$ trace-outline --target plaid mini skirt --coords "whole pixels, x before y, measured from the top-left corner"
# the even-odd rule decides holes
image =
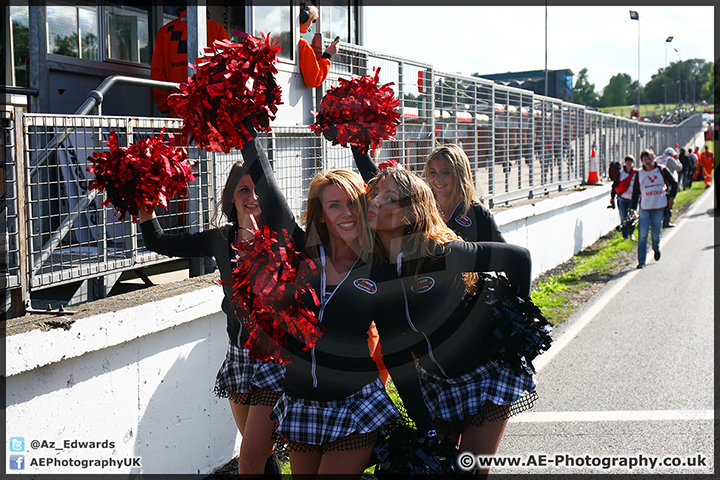
[[[354,434],[367,434],[375,431],[399,418],[398,410],[388,395],[379,377],[376,380],[366,385],[359,391],[343,399],[335,401],[319,401],[294,398],[284,393],[270,415],[270,419],[278,424],[277,433],[292,443],[316,445],[324,445]]]
[[[223,398],[229,398],[237,403],[252,405],[265,405],[274,406],[281,395],[283,389],[285,370],[285,366],[271,362],[264,362],[250,357],[247,349],[238,347],[229,342],[226,356],[217,374],[214,390],[217,396]]]
[[[537,397],[535,390],[537,383],[534,377],[524,372],[518,374],[515,370],[497,361],[489,361],[473,371],[456,378],[449,379],[440,377],[426,370],[418,363],[417,368],[424,402],[432,418],[443,422],[480,424],[485,420],[502,420],[532,408]],[[495,409],[495,413],[490,409],[491,405],[510,406],[510,408]]]

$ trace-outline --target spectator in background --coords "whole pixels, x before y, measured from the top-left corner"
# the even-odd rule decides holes
[[[651,238],[654,258],[657,262],[661,257],[660,245],[662,225],[665,210],[669,205],[671,209],[677,189],[677,183],[675,179],[665,166],[657,163],[652,149],[644,149],[641,154],[642,169],[638,171],[636,180],[633,189],[631,204],[631,210],[636,210],[639,203],[638,244],[638,263],[637,268],[644,268],[646,262],[648,233],[651,229]]]
[[[704,151],[700,154],[699,159],[698,169],[705,183],[705,187],[708,188],[711,186],[712,178],[712,174],[714,167],[715,161],[714,157],[714,153],[710,151],[707,143],[704,147]]]
[[[687,185],[686,189],[692,187],[692,183],[696,176],[698,168],[698,155],[697,153],[698,149],[696,146],[694,151],[690,149],[688,151],[689,165],[689,169],[688,173],[685,177]]]
[[[678,159],[682,166],[682,170],[680,171],[678,179],[679,187],[683,190],[687,189],[688,179],[691,169],[691,158],[686,152],[684,148],[680,148],[680,153]]]
[[[676,150],[669,146],[660,157],[655,158],[656,164],[665,166],[673,177],[677,185],[678,181],[678,172],[682,171],[683,167],[681,163],[677,159],[677,154]],[[670,222],[672,214],[672,202],[670,202],[668,207],[665,212],[663,222],[663,228],[670,228],[676,226]],[[672,194],[673,200],[676,192]]]
[[[327,76],[331,65],[330,59],[338,50],[339,36],[332,42],[322,54],[320,54],[322,46],[322,36],[318,31],[313,38],[311,47],[304,38],[300,38],[299,43],[299,54],[300,68],[304,82],[308,87],[313,88],[319,87]],[[299,20],[301,33],[304,34],[308,32],[319,17],[319,13],[317,7],[308,3],[301,7]]]
[[[635,158],[631,155],[627,155],[624,159],[625,166],[615,175],[611,190],[611,205],[614,205],[614,198],[617,197],[617,202],[621,223],[623,226],[629,215],[634,185],[636,178],[637,169],[635,169]],[[635,240],[633,233],[634,226],[621,229],[623,238]]]
[[[188,58],[187,45],[187,11],[185,7],[179,7],[176,12],[178,18],[160,28],[155,38],[151,63],[151,79],[179,83],[186,82],[188,77],[188,61],[194,62],[195,58]],[[223,26],[207,18],[207,43],[209,47],[216,40],[229,39],[229,35]],[[171,111],[166,100],[173,91],[158,89],[153,89],[153,96],[160,112],[164,115],[176,117],[176,113]]]

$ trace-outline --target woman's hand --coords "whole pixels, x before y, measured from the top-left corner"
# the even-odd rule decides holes
[[[145,210],[141,208],[139,209],[138,210],[138,215],[139,223],[143,223],[156,217],[154,210],[150,211]]]

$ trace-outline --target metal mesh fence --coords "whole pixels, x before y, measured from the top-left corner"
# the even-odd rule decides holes
[[[34,114],[24,116],[24,128],[25,160],[27,168],[28,230],[29,234],[28,255],[31,274],[31,288],[41,288],[157,262],[161,256],[142,250],[143,243],[136,224],[128,218],[120,222],[112,206],[104,206],[105,193],[87,189],[93,177],[87,168],[93,164],[88,158],[95,152],[108,151],[105,143],[114,130],[120,147],[136,142],[141,138],[158,135],[164,127],[167,133],[175,133],[175,144],[179,146],[181,123],[171,119],[71,116]],[[158,215],[163,228],[170,232],[197,231],[208,226],[211,214],[209,204],[214,195],[210,187],[210,171],[207,159],[191,147],[189,156],[198,160],[194,170],[197,180],[191,184],[184,196],[170,201],[167,211]],[[60,138],[58,149],[48,149],[48,145],[57,144]]]
[[[638,158],[642,148],[653,147],[659,154],[664,147],[688,141],[703,126],[699,115],[678,126],[644,124],[590,110],[582,106],[538,95],[530,91],[500,85],[484,79],[437,72],[428,64],[347,45],[333,59],[331,72],[323,86],[325,92],[341,79],[372,73],[380,67],[380,83],[391,83],[400,105],[402,119],[394,139],[384,141],[376,160],[394,159],[419,175],[435,143],[457,143],[469,156],[478,193],[491,207],[575,187],[588,177],[588,163],[594,146],[600,175],[604,176],[611,161],[621,161],[628,152]],[[176,134],[175,144],[180,146],[180,119],[32,114],[15,117],[6,111],[2,120],[5,179],[2,212],[6,234],[3,255],[6,285],[12,289],[23,281],[18,270],[19,258],[28,258],[29,288],[39,289],[137,268],[169,260],[145,249],[137,224],[118,220],[113,207],[103,205],[106,195],[87,190],[92,175],[87,170],[92,152],[106,151],[109,133],[116,130],[120,144],[125,146],[145,136],[158,135],[163,128]],[[302,217],[312,174],[324,169],[345,168],[357,171],[349,148],[335,146],[303,125],[295,126],[273,126],[272,132],[260,135],[280,185],[299,222]],[[185,197],[172,199],[166,212],[156,211],[163,228],[170,233],[199,231],[224,222],[215,213],[231,164],[242,159],[240,151],[213,155],[192,147],[187,150],[196,163],[195,177]],[[19,213],[17,172],[24,172],[27,219]],[[28,231],[24,239],[18,233],[24,227]]]

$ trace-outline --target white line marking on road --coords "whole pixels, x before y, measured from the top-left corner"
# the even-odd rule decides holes
[[[595,317],[641,270],[632,270],[626,274],[619,280],[604,294],[579,318],[558,338],[554,340],[549,350],[538,357],[533,362],[537,373],[544,367],[568,344],[579,334],[582,329],[590,323]],[[709,195],[712,189],[708,189],[698,197],[691,207],[669,233],[665,233],[668,229],[663,232],[661,242],[664,243],[670,240],[674,235],[684,224],[690,216],[694,215],[699,208],[705,196]]]
[[[673,420],[677,421],[696,420],[714,420],[714,410],[661,410],[659,411],[579,411],[557,412],[526,412],[522,415],[514,416],[508,421],[519,423],[573,422],[629,421],[646,421]]]

